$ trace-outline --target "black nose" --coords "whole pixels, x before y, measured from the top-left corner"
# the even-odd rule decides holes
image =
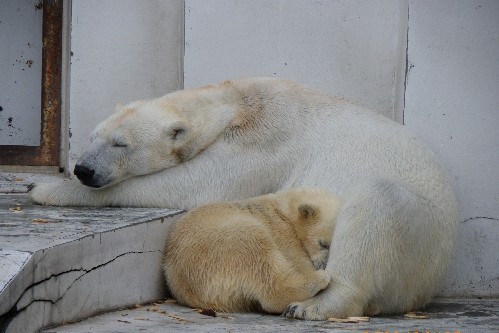
[[[85,184],[89,184],[92,179],[95,173],[95,170],[87,168],[87,167],[80,165],[75,165],[74,172],[78,179]]]

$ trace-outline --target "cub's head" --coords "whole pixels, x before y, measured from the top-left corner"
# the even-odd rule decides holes
[[[191,157],[188,144],[191,139],[191,130],[174,105],[164,103],[160,100],[152,101],[138,101],[123,107],[118,107],[116,112],[96,127],[91,136],[91,144],[78,160],[75,166],[74,173],[83,184],[95,188],[99,188],[111,185],[131,177],[149,174],[174,166]]]
[[[277,196],[280,197],[280,207],[283,212],[293,224],[298,238],[317,268],[324,268],[326,264],[329,248],[336,223],[336,219],[341,207],[341,202],[339,198],[327,190],[307,188],[299,188],[278,193]]]

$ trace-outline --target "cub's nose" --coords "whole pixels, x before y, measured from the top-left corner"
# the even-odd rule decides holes
[[[74,169],[74,173],[77,177],[82,183],[86,184],[90,183],[95,173],[95,170],[91,169],[88,168],[82,165],[81,165],[76,164]]]

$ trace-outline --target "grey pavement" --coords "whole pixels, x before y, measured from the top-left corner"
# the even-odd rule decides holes
[[[0,194],[0,332],[33,332],[41,328],[77,319],[82,319],[103,312],[134,304],[154,301],[166,297],[166,289],[161,266],[166,235],[172,222],[177,219],[181,211],[164,209],[100,208],[79,208],[51,207],[32,205],[25,194]]]
[[[340,323],[324,321],[306,321],[265,314],[250,313],[246,314],[218,314],[214,317],[200,313],[196,310],[167,301],[113,312],[97,316],[78,323],[64,325],[43,331],[45,333],[61,333],[106,332],[121,333],[142,332],[146,333],[167,332],[279,332],[391,332],[442,332],[499,332],[499,300],[487,299],[436,299],[427,308],[413,316],[400,316],[372,317],[368,322]]]

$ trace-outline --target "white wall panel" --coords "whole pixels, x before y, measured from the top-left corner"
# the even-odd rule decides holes
[[[134,100],[157,97],[178,89],[182,86],[183,0],[151,0],[147,1],[135,0],[72,0],[72,42],[70,108],[70,166],[89,142],[89,135],[94,126],[114,112],[117,103],[125,104]]]
[[[494,0],[484,1],[448,1],[411,0],[409,4],[409,22],[408,49],[409,71],[407,80],[406,103],[404,117],[406,125],[412,130],[438,154],[456,191],[460,212],[460,230],[454,258],[442,293],[457,295],[499,295],[499,2]]]
[[[405,61],[407,14],[407,2],[394,0],[319,1],[311,0],[258,0],[254,1],[214,0],[186,0],[185,87],[194,87],[230,78],[256,76],[275,76],[294,80],[327,93],[347,97],[391,118],[400,119],[403,102],[403,80],[405,68]]]

